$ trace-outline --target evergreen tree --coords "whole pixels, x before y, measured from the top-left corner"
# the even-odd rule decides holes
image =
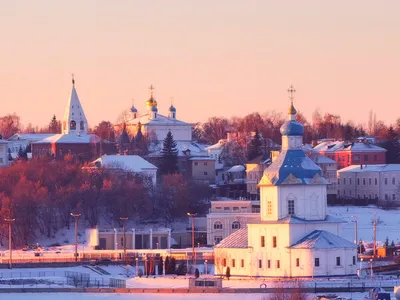
[[[169,131],[166,137],[163,142],[163,148],[161,151],[162,156],[160,162],[160,172],[162,175],[169,174],[173,174],[178,172],[178,155],[177,144],[172,135]]]
[[[20,145],[18,152],[18,159],[28,160],[26,159],[28,159],[26,150],[23,150],[21,146]]]
[[[251,140],[248,149],[248,160],[250,160],[254,159],[259,156],[262,155],[262,141],[261,136],[257,128],[256,128],[254,137]]]
[[[54,114],[50,122],[49,127],[49,132],[52,133],[59,133],[61,132],[60,127],[60,125],[58,121],[57,120],[55,115]]]
[[[398,137],[395,131],[391,125],[388,130],[387,136],[388,140],[383,144],[383,147],[387,150],[386,155],[386,163],[391,164],[395,164],[400,163],[400,145],[398,139]]]

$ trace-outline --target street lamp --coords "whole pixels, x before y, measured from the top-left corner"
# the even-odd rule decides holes
[[[192,218],[192,252],[193,268],[193,272],[195,272],[196,264],[196,259],[194,245],[194,240],[195,242],[194,235],[194,217],[197,216],[197,213],[187,213],[188,216]]]
[[[136,270],[135,268],[136,273],[136,277],[138,277],[138,259],[139,261],[138,257],[135,258],[136,264]]]
[[[15,218],[7,218],[3,219],[8,223],[8,227],[9,233],[8,237],[9,241],[9,269],[12,269],[12,230],[11,225],[15,220]]]
[[[126,221],[129,219],[126,217],[120,217],[120,219],[123,223],[123,233],[124,235],[123,242],[124,258],[124,262],[126,266],[127,263],[127,255],[126,250],[127,252],[126,245]]]
[[[204,262],[205,268],[205,275],[207,275],[208,274],[207,269],[207,262],[208,262],[206,258]]]
[[[354,243],[357,244],[358,240],[358,220],[356,220],[360,217],[358,216],[350,216],[354,219],[353,221],[355,225],[355,238]]]
[[[74,217],[75,221],[75,262],[78,262],[78,220],[81,215],[81,214],[74,213],[70,213],[71,216]]]
[[[373,271],[372,266],[373,259],[371,257],[370,262],[370,279],[372,280],[373,275]]]
[[[360,262],[359,277],[361,277],[362,273],[362,267],[363,257],[362,259],[361,257]]]

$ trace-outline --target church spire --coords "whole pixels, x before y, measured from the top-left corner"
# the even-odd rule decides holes
[[[83,133],[84,134],[88,132],[88,123],[75,88],[75,82],[74,75],[72,75],[72,90],[65,109],[64,116],[62,124],[62,134],[79,133],[79,134]]]
[[[292,84],[288,89],[287,91],[289,95],[289,100],[290,98],[291,104],[289,110],[289,118],[291,119],[295,119],[295,114],[296,116],[297,112],[295,108],[293,103],[294,97],[294,95],[296,91],[293,86]]]

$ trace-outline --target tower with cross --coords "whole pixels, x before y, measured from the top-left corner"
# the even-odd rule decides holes
[[[150,93],[150,97],[146,102],[146,107],[148,112],[151,113],[152,110],[154,110],[153,107],[157,108],[157,104],[158,104],[154,97],[154,89],[155,89],[153,85],[150,85],[149,87]]]

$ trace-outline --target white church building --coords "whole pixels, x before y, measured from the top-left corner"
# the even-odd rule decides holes
[[[176,142],[192,142],[192,125],[177,119],[177,112],[175,107],[171,104],[168,110],[168,114],[164,115],[159,113],[158,103],[153,94],[154,87],[151,85],[149,88],[151,92],[150,97],[146,102],[146,109],[144,112],[140,112],[136,107],[132,106],[130,110],[130,116],[126,122],[126,130],[135,137],[140,127],[142,133],[152,139],[162,142],[170,130]],[[116,125],[122,128],[123,124]]]
[[[343,220],[327,215],[327,180],[322,177],[322,171],[311,159],[307,157],[302,148],[304,128],[302,124],[296,121],[296,111],[292,102],[289,112],[289,118],[282,126],[280,130],[282,134],[282,150],[278,158],[265,170],[262,178],[258,185],[260,189],[260,222],[247,224],[247,228],[240,228],[219,243],[215,248],[215,274],[225,274],[229,266],[231,276],[274,277],[324,277],[356,275],[357,262],[356,245],[340,236]],[[291,87],[291,100],[294,91]]]

